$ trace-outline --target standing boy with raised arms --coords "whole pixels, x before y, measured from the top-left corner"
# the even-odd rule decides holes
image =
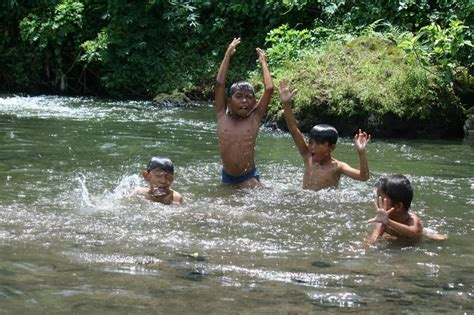
[[[217,120],[217,130],[219,142],[220,154],[223,163],[222,176],[222,182],[230,184],[237,184],[240,188],[255,187],[260,185],[259,174],[256,168],[254,158],[255,145],[261,121],[267,111],[273,91],[273,85],[265,54],[260,48],[256,49],[262,69],[263,74],[264,92],[257,104],[253,87],[248,81],[239,81],[232,84],[229,89],[227,95],[225,84],[230,60],[236,50],[236,46],[240,43],[240,38],[235,38],[228,47],[216,78],[215,95],[215,105]]]

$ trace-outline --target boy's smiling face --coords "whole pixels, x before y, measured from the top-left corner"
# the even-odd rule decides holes
[[[246,118],[255,106],[256,102],[255,95],[253,92],[246,89],[237,89],[234,93],[230,98],[230,109],[233,115],[235,115],[240,118]]]
[[[158,168],[154,168],[149,172],[145,172],[144,175],[145,180],[149,183],[150,189],[152,194],[158,196],[167,194],[171,191],[170,187],[174,180],[174,176],[171,172]]]

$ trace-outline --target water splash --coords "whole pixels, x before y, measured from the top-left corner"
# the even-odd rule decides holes
[[[81,174],[75,179],[80,183],[81,189],[81,209],[85,208],[83,207],[93,208],[95,207],[90,200],[89,196],[89,192],[86,185],[86,179],[85,175]]]
[[[134,189],[140,185],[140,180],[138,175],[124,175],[116,187],[111,191],[106,191],[100,194],[91,196],[86,184],[86,177],[83,173],[75,179],[80,183],[80,211],[86,213],[92,213],[100,211],[109,211],[120,208],[122,199],[129,197],[133,193]]]

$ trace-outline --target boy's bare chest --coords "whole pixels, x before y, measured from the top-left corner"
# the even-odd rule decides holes
[[[247,140],[256,138],[259,130],[259,124],[250,118],[241,120],[237,120],[225,117],[218,121],[217,126],[217,130],[219,138],[247,139]]]
[[[325,187],[330,186],[335,186],[338,184],[340,176],[338,169],[337,163],[332,162],[327,164],[321,165],[314,163],[307,163],[305,166],[304,176],[304,180],[307,185],[316,185]]]

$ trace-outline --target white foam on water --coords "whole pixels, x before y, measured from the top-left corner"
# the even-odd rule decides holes
[[[134,189],[140,186],[140,180],[138,175],[124,175],[120,180],[119,184],[111,191],[106,191],[102,193],[91,196],[86,184],[86,175],[80,174],[76,179],[80,185],[80,210],[84,213],[93,213],[101,211],[112,211],[115,209],[120,208],[122,198],[128,198],[133,193]]]
[[[166,110],[172,111],[174,109],[160,109],[160,113],[157,114],[151,102],[111,102],[96,100],[92,98],[80,97],[44,96],[25,97],[17,96],[10,98],[0,98],[0,115],[5,115],[23,118],[58,119],[63,119],[79,121],[98,121],[111,119],[124,122],[125,121],[146,122],[156,120],[157,116],[166,116]]]

